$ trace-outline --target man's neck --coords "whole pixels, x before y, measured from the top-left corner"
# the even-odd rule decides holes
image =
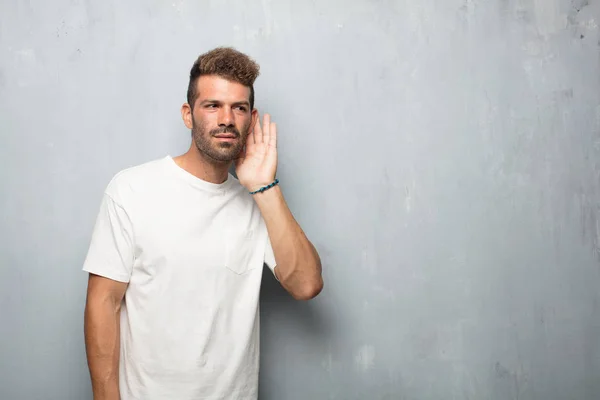
[[[230,165],[230,162],[217,162],[213,160],[209,160],[192,145],[188,152],[173,158],[176,164],[180,167],[198,178],[211,183],[220,184],[226,181]]]

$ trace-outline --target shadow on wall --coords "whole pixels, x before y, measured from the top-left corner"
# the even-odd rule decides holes
[[[279,399],[286,390],[286,384],[284,378],[294,365],[301,361],[296,357],[286,359],[286,354],[295,354],[300,350],[303,354],[318,352],[331,342],[330,337],[334,335],[333,322],[327,315],[327,310],[323,306],[322,300],[326,290],[322,291],[316,298],[309,301],[297,301],[277,281],[268,267],[264,265],[260,295],[260,367],[259,400]]]
[[[294,299],[281,285],[274,277],[272,272],[268,267],[264,266],[260,296],[261,318],[263,325],[271,318],[278,320],[281,318],[285,319],[285,323],[292,325],[299,330],[299,333],[316,336],[320,339],[327,339],[323,336],[329,331],[327,324],[329,320],[326,318],[316,304],[319,297],[323,296],[323,292],[318,295],[315,299],[308,301],[299,301]],[[263,316],[267,321],[263,320]]]

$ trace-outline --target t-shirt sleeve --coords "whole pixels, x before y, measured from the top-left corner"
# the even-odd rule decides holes
[[[132,224],[129,216],[121,205],[117,204],[109,194],[104,193],[93,231],[90,244],[83,268],[84,271],[122,282],[129,282],[133,267],[134,253]]]
[[[274,276],[277,280],[277,276],[275,274],[276,261],[269,236],[267,235],[264,261],[265,263],[273,273]]]

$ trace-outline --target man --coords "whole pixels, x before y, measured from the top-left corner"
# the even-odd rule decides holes
[[[321,266],[319,256],[288,209],[276,177],[277,151],[277,128],[266,114],[262,122],[254,104],[254,82],[259,72],[259,66],[247,56],[231,48],[218,48],[200,56],[191,69],[187,100],[181,110],[183,121],[192,133],[192,144],[185,154],[173,158],[169,156],[126,169],[115,175],[106,188],[83,269],[89,273],[85,318],[85,344],[95,400],[115,399],[128,400],[257,399],[259,358],[259,291],[264,263],[270,268],[279,282],[295,299],[309,300],[322,290]],[[233,161],[235,165],[237,180],[228,171]]]

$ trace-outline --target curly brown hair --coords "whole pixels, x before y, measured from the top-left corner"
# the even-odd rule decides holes
[[[231,81],[240,83],[250,88],[250,108],[253,109],[254,105],[254,83],[259,74],[260,67],[256,62],[246,55],[231,47],[218,47],[199,56],[191,68],[187,96],[187,100],[192,109],[197,96],[197,81],[200,76],[205,75],[216,75]]]

